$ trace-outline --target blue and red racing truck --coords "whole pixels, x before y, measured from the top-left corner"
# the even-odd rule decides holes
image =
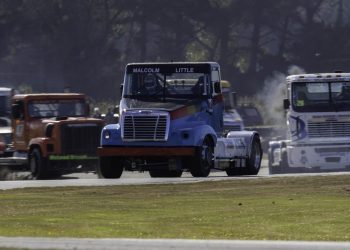
[[[126,66],[124,81],[122,85],[122,98],[120,102],[120,119],[118,124],[111,124],[104,127],[101,134],[101,144],[98,149],[99,161],[97,172],[101,178],[119,178],[124,170],[135,171],[149,171],[151,177],[180,177],[184,171],[189,171],[193,177],[207,177],[212,169],[225,170],[228,176],[245,174],[250,175],[256,175],[261,167],[262,152],[259,135],[256,131],[231,131],[223,138],[223,115],[224,105],[221,84],[220,68],[217,62],[170,62],[168,63],[131,63]]]

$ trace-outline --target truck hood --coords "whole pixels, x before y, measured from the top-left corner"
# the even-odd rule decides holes
[[[77,117],[68,117],[70,118],[64,117],[55,117],[51,118],[48,118],[36,119],[29,122],[28,123],[31,133],[30,137],[33,138],[37,137],[41,137],[45,135],[45,131],[47,124],[74,124],[72,123],[78,124],[82,124],[80,123],[87,124],[104,124],[103,120],[93,118]]]
[[[147,101],[132,99],[123,99],[121,106],[122,109],[132,110],[135,109],[141,109],[146,110],[150,109],[155,110],[159,110],[171,112],[187,106],[198,104],[202,101],[197,99],[193,100],[179,99],[172,99],[168,98],[167,97],[166,102],[158,101]]]

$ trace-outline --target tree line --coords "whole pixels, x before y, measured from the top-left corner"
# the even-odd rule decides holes
[[[69,90],[76,92],[84,92],[97,99],[111,98],[115,99],[119,98],[119,85],[123,80],[123,70],[128,62],[173,61],[216,61],[220,63],[223,77],[232,82],[236,91],[243,95],[252,95],[262,90],[264,81],[276,72],[286,73],[291,65],[295,65],[307,72],[315,72],[339,70],[346,71],[350,60],[349,24],[350,2],[340,0],[176,0],[19,0],[0,0],[0,84],[17,87],[27,85],[37,92],[47,92]]]

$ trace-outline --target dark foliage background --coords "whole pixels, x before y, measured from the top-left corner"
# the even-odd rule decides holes
[[[253,95],[263,90],[266,79],[270,79],[277,71],[286,74],[291,66],[295,65],[307,72],[332,71],[336,69],[348,71],[350,59],[350,1],[334,0],[161,0],[0,0],[0,82],[2,86],[11,86],[16,88],[26,86],[37,92],[65,91],[64,89],[86,93],[96,100],[119,99],[119,85],[123,80],[123,70],[127,62],[160,61],[217,61],[221,64],[223,78],[231,81],[234,85],[234,89],[242,95]]]

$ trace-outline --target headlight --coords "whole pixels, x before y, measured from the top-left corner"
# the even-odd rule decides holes
[[[105,130],[103,133],[103,138],[106,139],[110,139],[111,134],[109,130]]]

